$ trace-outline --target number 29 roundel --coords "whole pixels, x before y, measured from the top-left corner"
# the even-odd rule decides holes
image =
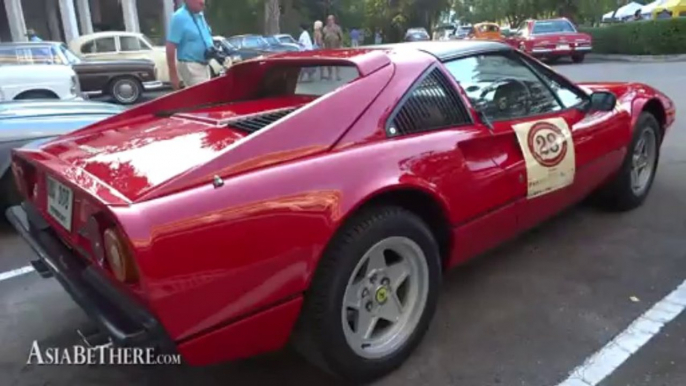
[[[528,181],[528,197],[531,198],[552,192],[573,184],[575,172],[575,150],[571,132],[565,120],[560,118],[549,119],[523,123],[513,126],[525,159]]]

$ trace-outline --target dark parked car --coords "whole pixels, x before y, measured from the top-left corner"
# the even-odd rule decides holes
[[[124,107],[114,104],[90,101],[73,101],[32,100],[28,101],[18,101],[0,102],[0,213],[4,213],[4,208],[18,203],[10,166],[10,155],[12,149],[28,146],[43,142],[91,124],[124,111]]]
[[[431,37],[425,28],[411,28],[407,30],[404,40],[407,42],[426,41],[430,41]]]
[[[245,47],[239,48],[230,43],[226,38],[219,36],[213,36],[214,46],[230,58],[233,63],[239,62],[245,60],[266,56],[274,53],[275,52],[261,49]]]
[[[278,49],[283,49],[284,51],[288,51],[292,52],[303,51],[300,45],[296,43],[286,42],[282,42],[277,35],[272,35],[270,36],[264,36],[264,38],[271,47]]]
[[[236,36],[232,36],[227,39],[230,44],[240,49],[246,48],[251,49],[260,50],[270,52],[283,52],[294,51],[293,48],[279,44],[275,45],[270,44],[265,38],[259,35],[238,35]]]
[[[28,43],[1,43],[0,48],[4,51],[14,49],[17,55],[30,56],[35,64],[70,64],[78,76],[81,89],[84,93],[91,96],[100,95],[109,95],[121,104],[132,104],[138,101],[144,92],[163,88],[162,82],[157,80],[156,69],[152,61],[142,59],[138,60],[83,60],[73,53],[63,42],[30,42]]]

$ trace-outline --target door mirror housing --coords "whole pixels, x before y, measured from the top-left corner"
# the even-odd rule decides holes
[[[590,101],[588,107],[589,112],[596,111],[600,111],[607,112],[612,111],[615,107],[617,103],[617,98],[613,93],[605,91],[601,91],[599,92],[593,92],[590,96]]]

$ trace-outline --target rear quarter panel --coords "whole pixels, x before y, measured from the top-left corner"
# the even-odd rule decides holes
[[[414,189],[435,195],[439,202],[447,202],[441,195],[439,186],[446,182],[426,178],[443,165],[446,157],[459,157],[453,151],[454,145],[439,136],[434,136],[428,141],[386,141],[333,153],[232,178],[226,181],[224,186],[216,189],[210,184],[171,196],[113,210],[137,251],[137,260],[144,280],[141,284],[149,303],[173,338],[179,341],[212,329],[219,325],[276,305],[305,291],[327,243],[352,211],[368,198],[390,189]]]

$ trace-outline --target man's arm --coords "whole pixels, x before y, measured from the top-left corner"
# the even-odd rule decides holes
[[[167,38],[166,49],[167,64],[169,71],[170,80],[173,88],[176,90],[180,89],[177,67],[177,49],[183,38],[183,25],[182,21],[174,15],[171,21]]]
[[[166,56],[168,69],[169,71],[170,81],[174,90],[178,90],[180,88],[178,76],[177,66],[176,59],[177,45],[171,42],[166,42]]]

